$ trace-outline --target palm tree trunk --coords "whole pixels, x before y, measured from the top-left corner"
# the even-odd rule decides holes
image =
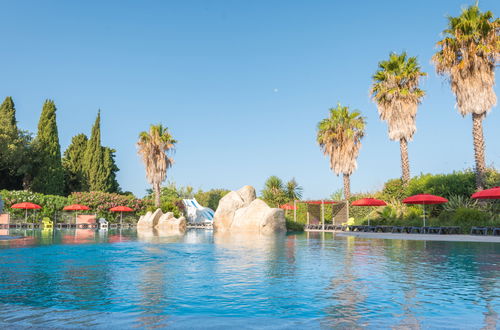
[[[482,122],[484,115],[472,113],[473,125],[473,137],[475,160],[476,182],[476,186],[478,190],[484,189],[484,182],[486,169],[485,160],[485,146],[484,139]]]
[[[344,193],[344,196],[346,200],[349,200],[350,198],[350,176],[347,174],[343,174]]]
[[[404,139],[400,139],[401,164],[402,168],[402,180],[405,185],[407,185],[410,179],[410,167],[408,153],[408,149],[407,140],[403,138]]]
[[[161,194],[160,187],[160,183],[158,182],[153,184],[153,188],[155,197],[155,205],[156,207],[160,207],[160,192]]]
[[[344,192],[345,201],[346,205],[346,212],[347,222],[349,219],[349,200],[351,196],[350,195],[350,176],[347,174],[343,174]]]

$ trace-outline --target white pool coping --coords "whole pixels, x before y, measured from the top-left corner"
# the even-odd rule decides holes
[[[412,240],[439,241],[471,242],[479,242],[500,243],[500,236],[490,236],[468,235],[449,235],[427,234],[417,234],[395,233],[385,233],[351,232],[335,232],[335,236],[352,236],[361,238],[384,239]]]

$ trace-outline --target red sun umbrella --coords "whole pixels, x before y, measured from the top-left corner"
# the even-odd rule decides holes
[[[280,208],[286,210],[293,210],[297,209],[296,207],[290,204],[283,204],[285,205],[281,205]]]
[[[131,208],[126,206],[118,206],[108,209],[113,212],[120,212],[120,230],[122,227],[122,218],[123,212],[131,212],[135,211]]]
[[[74,204],[66,206],[62,209],[65,211],[76,211],[86,210],[90,210],[90,208],[84,205],[77,204]],[[77,223],[77,221],[78,211],[75,214],[75,227]]]
[[[25,221],[27,221],[27,210],[30,209],[40,209],[42,208],[40,205],[28,202],[24,202],[20,203],[17,203],[12,205],[11,208],[20,209],[25,209]]]
[[[386,206],[387,204],[386,202],[373,198],[363,198],[352,202],[353,207],[354,206]],[[368,219],[368,225],[370,225],[370,219]]]
[[[73,211],[86,210],[90,210],[90,208],[84,205],[77,204],[73,204],[64,207],[63,210],[68,211]]]
[[[471,196],[472,198],[481,199],[500,199],[500,187],[493,187],[495,188],[486,189],[475,193]]]
[[[408,204],[419,204],[424,205],[423,210],[424,211],[423,218],[423,223],[425,228],[425,205],[440,204],[447,203],[448,201],[447,199],[439,196],[428,194],[416,194],[418,195],[411,196],[403,200],[403,203]]]
[[[20,203],[14,204],[10,207],[12,208],[21,209],[39,209],[43,208],[39,205],[33,203],[27,202],[22,202],[24,203]]]
[[[386,202],[373,198],[363,198],[352,202],[353,207],[354,206],[386,206],[387,204]]]

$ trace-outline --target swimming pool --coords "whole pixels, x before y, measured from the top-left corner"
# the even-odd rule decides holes
[[[500,244],[363,239],[352,237],[335,237],[331,234],[317,233],[267,237],[214,235],[211,231],[190,230],[183,236],[162,237],[152,232],[121,231],[97,232],[89,230],[47,232],[37,231],[16,232],[26,238],[0,242],[0,326],[39,327],[151,328],[166,326],[174,328],[339,328],[344,327],[475,328],[500,326]]]

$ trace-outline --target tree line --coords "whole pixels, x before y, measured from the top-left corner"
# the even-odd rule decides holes
[[[495,83],[495,68],[500,58],[500,21],[491,11],[481,12],[477,3],[461,11],[460,16],[448,18],[448,26],[443,32],[444,38],[437,43],[438,50],[432,58],[437,73],[447,79],[456,98],[456,105],[460,114],[464,117],[470,114],[472,118],[472,132],[475,161],[476,189],[485,189],[487,170],[485,158],[485,145],[483,131],[483,120],[497,101],[496,95],[493,87]],[[389,54],[389,59],[379,62],[377,71],[372,77],[371,96],[377,107],[380,119],[387,122],[389,139],[400,142],[400,147],[402,174],[401,179],[405,186],[410,180],[410,163],[408,153],[408,144],[416,131],[416,117],[418,108],[426,92],[419,88],[419,79],[427,74],[421,70],[416,57],[408,56],[406,52]],[[350,111],[349,107],[340,104],[335,108],[331,108],[328,117],[318,123],[316,139],[324,154],[329,157],[331,169],[338,175],[342,174],[344,181],[344,195],[347,200],[350,196],[350,177],[357,167],[357,159],[365,129],[366,121],[359,110]]]
[[[115,176],[119,169],[115,162],[115,149],[101,145],[100,116],[99,110],[89,139],[84,133],[73,136],[71,143],[62,156],[56,117],[57,108],[53,100],[46,100],[43,106],[39,121],[37,135],[20,129],[17,124],[15,104],[11,96],[5,98],[0,107],[0,189],[15,190],[29,190],[40,193],[54,195],[68,195],[73,192],[88,191],[120,192],[120,188]]]

